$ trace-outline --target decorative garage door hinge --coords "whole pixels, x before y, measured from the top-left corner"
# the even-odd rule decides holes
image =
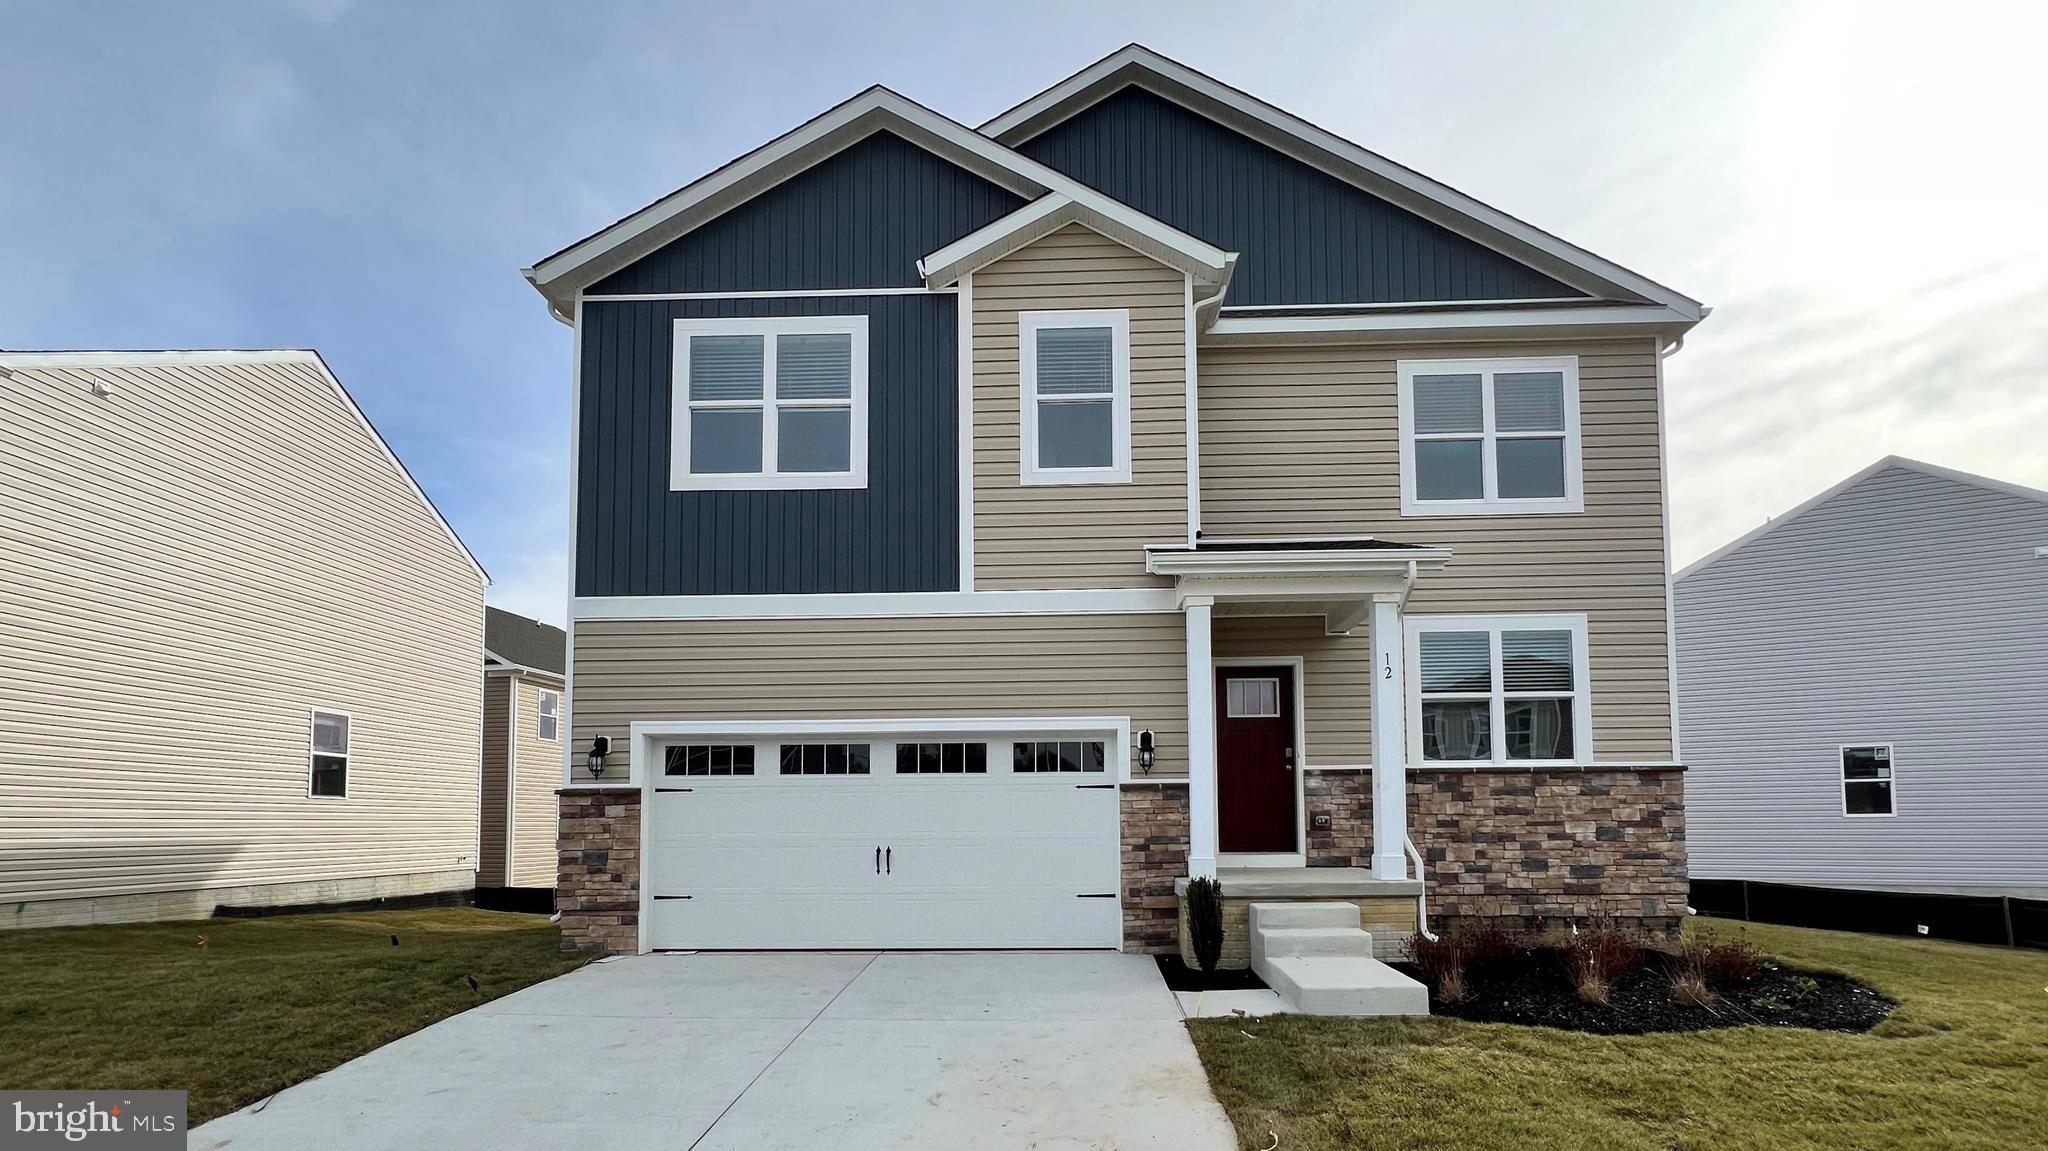
[[[1076,897],[1081,898],[1112,899],[1117,897],[1114,891],[1109,893],[1078,893]]]

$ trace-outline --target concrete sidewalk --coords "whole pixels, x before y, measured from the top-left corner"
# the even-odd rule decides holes
[[[193,1132],[192,1148],[489,1151],[528,1148],[712,1149],[925,1147],[1229,1150],[1237,1145],[1230,1126],[1211,1094],[1175,1002],[1148,957],[1092,953],[724,953],[644,956],[602,962],[450,1018]]]

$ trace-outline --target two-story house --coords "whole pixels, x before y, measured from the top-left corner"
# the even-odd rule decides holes
[[[574,526],[559,905],[568,944],[593,948],[1061,947],[1172,950],[1184,879],[1220,874],[1226,897],[1345,899],[1392,943],[1428,920],[1609,918],[1669,931],[1685,910],[1682,780],[1674,733],[1660,364],[1705,312],[1699,303],[1193,70],[1132,45],[974,129],[875,87],[534,266],[526,275],[575,335]]]

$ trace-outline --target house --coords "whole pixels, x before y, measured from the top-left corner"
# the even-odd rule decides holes
[[[1931,932],[2009,943],[2013,899],[2048,900],[2048,707],[2048,494],[1899,457],[1888,456],[1686,568],[1677,579],[1681,720],[1688,763],[1691,866],[1702,905],[1739,912],[1747,888],[1755,916],[1851,927]]]
[[[1245,962],[1247,900],[1346,901],[1383,953],[1429,922],[1606,919],[1671,931],[1685,911],[1683,779],[1673,733],[1660,361],[1705,314],[1699,303],[1158,54],[1132,45],[974,129],[877,86],[526,270],[554,315],[575,328],[574,524],[560,906],[566,945],[602,950],[795,947],[1062,947],[1173,951],[1187,878],[1221,876],[1235,962]]]
[[[467,895],[476,874],[484,572],[315,352],[306,351],[0,352],[0,757],[0,925],[20,927],[205,916],[229,908]]]
[[[477,881],[480,903],[547,908],[556,877],[557,789],[561,786],[564,761],[562,718],[563,676],[566,637],[563,630],[495,607],[485,608],[481,850]],[[522,900],[513,892],[532,892],[536,898]]]

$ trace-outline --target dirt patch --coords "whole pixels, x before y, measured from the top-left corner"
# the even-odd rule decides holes
[[[1268,986],[1249,968],[1235,969],[1219,969],[1212,973],[1204,973],[1198,968],[1189,968],[1178,955],[1157,955],[1155,959],[1169,988],[1174,991],[1263,990]]]

